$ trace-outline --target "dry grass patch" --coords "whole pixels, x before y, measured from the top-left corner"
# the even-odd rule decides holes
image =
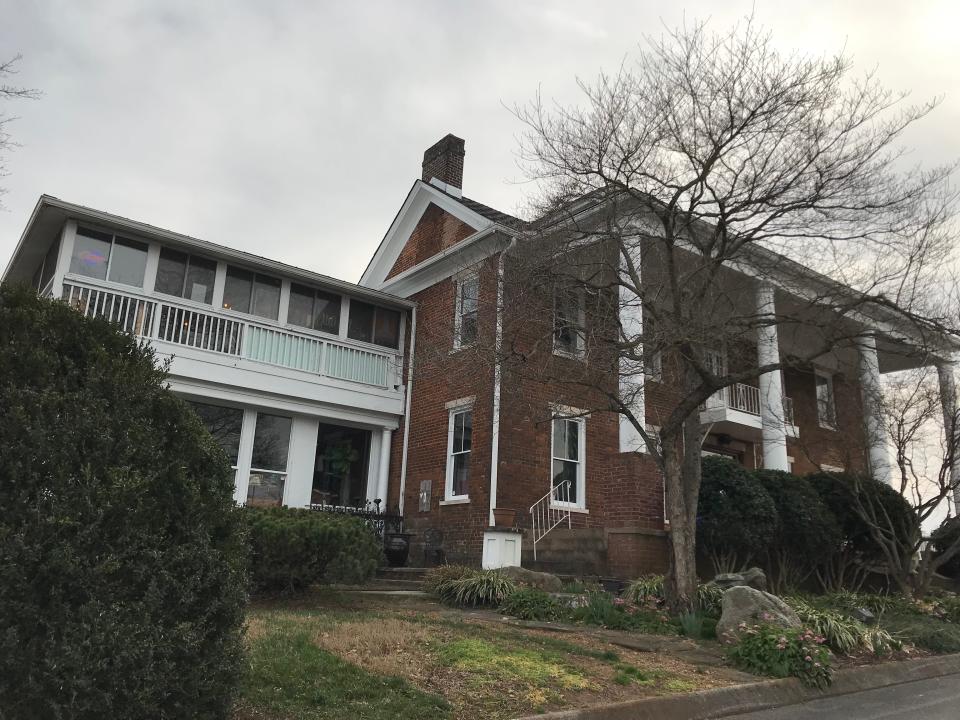
[[[389,618],[361,621],[348,621],[320,631],[314,634],[314,641],[322,648],[369,671],[385,675],[410,676],[411,669],[423,664],[424,650],[436,632],[426,625],[397,618]]]

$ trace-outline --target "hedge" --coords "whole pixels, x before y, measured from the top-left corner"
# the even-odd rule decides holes
[[[775,504],[757,477],[737,463],[720,457],[707,456],[702,459],[702,475],[697,517],[697,542],[713,560],[715,565],[727,565],[716,570],[729,570],[744,565],[770,544],[780,531],[780,521]]]
[[[0,549],[0,716],[7,718],[227,718],[242,665],[241,633],[245,602],[245,548],[240,513],[232,506],[233,480],[228,461],[187,405],[166,389],[165,373],[149,349],[103,321],[88,320],[62,303],[37,299],[33,291],[0,286]]]
[[[365,522],[349,515],[290,508],[246,508],[251,548],[251,575],[255,587],[260,590],[291,593],[305,590],[311,585],[322,582],[362,583],[373,575],[382,558],[382,543]]]

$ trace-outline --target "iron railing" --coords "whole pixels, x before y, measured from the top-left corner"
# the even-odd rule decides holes
[[[316,504],[311,504],[310,509],[314,511],[347,515],[362,519],[381,540],[386,533],[403,533],[403,518],[399,513],[380,511],[378,505],[375,509],[368,506],[362,507]]]
[[[572,525],[570,506],[571,481],[567,480],[552,487],[550,491],[531,506],[529,510],[532,522],[532,543],[534,560],[536,560],[536,552],[537,544],[553,529],[566,520],[569,529]]]
[[[737,383],[724,388],[713,394],[702,406],[703,411],[718,408],[729,408],[757,416],[761,416],[761,398],[759,388],[741,383]],[[786,424],[794,425],[793,403],[791,398],[784,396],[783,400],[784,420]]]

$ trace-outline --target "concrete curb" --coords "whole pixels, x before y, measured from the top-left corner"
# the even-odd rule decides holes
[[[825,697],[839,696],[872,689],[960,673],[960,653],[944,656],[866,666],[836,671],[830,688],[825,691],[803,687],[795,678],[744,684],[682,695],[645,699],[531,716],[520,720],[631,720],[711,720],[737,714],[796,704]]]

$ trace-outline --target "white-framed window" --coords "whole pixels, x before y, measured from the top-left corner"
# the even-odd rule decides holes
[[[830,374],[818,370],[814,372],[815,378],[815,388],[816,394],[818,422],[821,427],[829,429],[836,429],[836,419],[834,389],[833,379]]]
[[[467,500],[469,495],[471,449],[472,451],[472,403],[449,408],[447,456],[445,491],[445,500]]]
[[[554,311],[553,315],[554,323],[553,333],[554,337],[554,353],[578,357],[583,354],[585,343],[585,294],[583,288],[564,284],[558,284],[554,293]]]
[[[727,360],[725,349],[708,348],[704,352],[704,359],[708,370],[715,376],[721,377],[727,375]]]
[[[477,273],[470,273],[459,278],[455,282],[456,299],[455,304],[455,315],[454,348],[457,349],[471,345],[476,341],[478,333],[479,276]]]
[[[552,421],[551,444],[551,486],[553,490],[553,505],[579,508],[585,508],[585,474],[586,424],[584,417],[570,417],[563,414],[555,414]]]
[[[223,406],[192,400],[189,403],[204,425],[211,436],[224,451],[234,472],[234,482],[236,482],[236,476],[239,466],[240,447],[244,413],[242,408]]]
[[[288,452],[293,418],[257,412],[255,423],[246,504],[254,506],[279,506],[283,504],[285,482],[287,475]]]
[[[79,226],[76,232],[68,273],[143,288],[148,250],[148,244],[110,233]]]

